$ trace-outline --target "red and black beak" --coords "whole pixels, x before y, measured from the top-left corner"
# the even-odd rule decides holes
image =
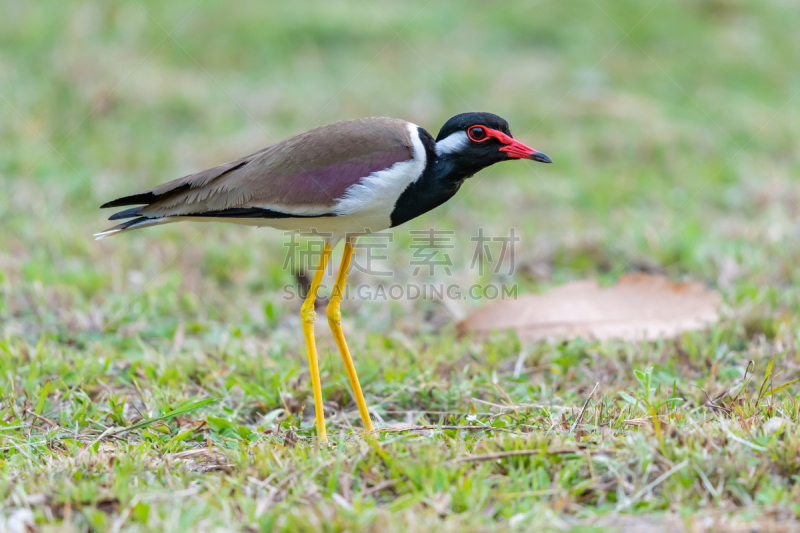
[[[530,159],[538,162],[547,163],[552,163],[552,160],[546,155],[531,148],[516,140],[512,137],[500,131],[489,128],[485,128],[488,136],[495,138],[505,145],[499,151],[507,153],[509,158],[522,159]]]

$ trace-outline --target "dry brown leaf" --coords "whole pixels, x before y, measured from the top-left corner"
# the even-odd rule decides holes
[[[458,325],[462,333],[486,334],[494,330],[514,329],[521,339],[526,341],[550,338],[570,338],[581,337],[600,340],[615,339],[636,340],[674,337],[684,331],[700,330],[717,321],[721,295],[716,291],[707,289],[699,282],[675,283],[662,276],[646,274],[628,274],[621,277],[616,285],[601,289],[594,280],[575,281],[553,289],[544,294],[524,296],[516,300],[504,300],[486,306],[472,313]]]

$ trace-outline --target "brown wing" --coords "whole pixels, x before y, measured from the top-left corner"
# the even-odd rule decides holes
[[[239,210],[243,208],[262,208],[303,216],[328,214],[348,188],[359,183],[361,179],[395,164],[413,158],[413,147],[407,122],[397,119],[373,117],[340,122],[314,129],[290,138],[244,158],[160,185],[142,193],[109,202],[101,207],[147,204],[143,207],[125,210],[111,218],[127,218],[137,216],[151,218]]]

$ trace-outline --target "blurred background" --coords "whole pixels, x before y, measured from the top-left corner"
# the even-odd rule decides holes
[[[516,137],[551,156],[556,165],[501,164],[468,181],[453,201],[395,231],[391,254],[407,255],[411,228],[454,230],[453,277],[463,283],[518,283],[520,293],[537,292],[574,278],[599,277],[605,284],[630,271],[662,272],[674,279],[697,279],[722,290],[728,305],[776,316],[797,305],[800,102],[798,7],[795,2],[590,0],[570,2],[241,2],[130,2],[4,2],[0,34],[0,314],[5,334],[34,342],[41,337],[82,348],[101,342],[130,347],[131,338],[166,345],[249,336],[257,348],[302,355],[296,313],[300,302],[283,300],[283,285],[295,279],[282,269],[286,248],[280,231],[216,224],[175,224],[95,242],[91,235],[112,225],[98,208],[104,202],[247,154],[312,127],[355,117],[382,115],[407,119],[435,133],[448,117],[466,111],[490,111],[507,118]],[[444,331],[475,302],[417,302],[349,302],[346,314],[378,336]],[[477,228],[504,236],[512,226],[520,234],[514,274],[477,273],[469,268]],[[355,282],[378,282],[356,273]]]
[[[477,531],[563,527],[605,513],[609,524],[631,531],[653,530],[653,522],[624,520],[624,514],[673,512],[678,525],[716,509],[767,522],[797,515],[797,396],[800,314],[800,4],[792,0],[379,1],[223,2],[216,0],[0,1],[0,442],[0,511],[43,524],[43,531],[124,529],[134,531],[241,530],[286,531]],[[528,349],[511,335],[459,339],[454,323],[484,300],[347,301],[343,323],[376,428],[407,424],[492,424],[485,432],[383,433],[378,444],[355,439],[334,449],[313,447],[314,415],[297,299],[285,299],[284,285],[297,283],[285,266],[287,238],[280,231],[214,223],[176,223],[95,241],[91,235],[112,225],[102,203],[246,155],[306,129],[341,120],[376,115],[405,118],[435,134],[449,117],[467,111],[491,111],[507,119],[516,138],[553,158],[554,166],[522,162],[497,164],[467,181],[453,201],[393,231],[391,277],[352,273],[351,284],[423,283],[516,285],[520,294],[540,293],[574,279],[597,278],[603,286],[630,272],[660,273],[676,281],[695,280],[723,294],[722,321],[707,330],[653,343],[541,342]],[[316,325],[329,434],[345,440],[360,426],[348,379],[322,315]],[[452,231],[451,272],[414,273],[411,231]],[[513,269],[471,269],[476,235],[507,236],[512,228],[518,238]],[[456,455],[527,449],[571,453],[454,465]],[[669,421],[647,424],[662,387]],[[612,450],[603,462],[572,446]]]

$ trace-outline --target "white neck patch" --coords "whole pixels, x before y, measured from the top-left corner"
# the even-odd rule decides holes
[[[354,215],[366,213],[375,213],[383,220],[389,221],[383,226],[374,225],[370,228],[374,231],[379,231],[390,227],[389,217],[398,199],[408,186],[421,177],[426,165],[427,154],[418,133],[418,126],[408,123],[408,128],[413,147],[413,157],[408,160],[396,163],[390,168],[375,172],[361,179],[359,183],[348,188],[342,197],[338,199],[333,211],[336,215]]]
[[[465,147],[468,141],[466,133],[463,130],[450,135],[436,143],[436,152],[439,156],[460,151]]]

